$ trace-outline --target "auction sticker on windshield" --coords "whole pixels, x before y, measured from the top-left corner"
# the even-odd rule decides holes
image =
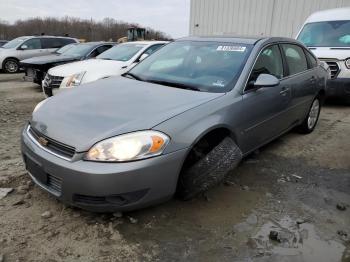
[[[217,49],[217,51],[222,51],[237,52],[244,52],[246,49],[246,47],[242,46],[218,46]]]

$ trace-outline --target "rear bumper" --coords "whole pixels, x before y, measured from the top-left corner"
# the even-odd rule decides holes
[[[327,83],[327,87],[326,96],[329,97],[334,97],[343,98],[349,100],[350,100],[350,78],[336,78],[334,79],[329,79]]]
[[[169,200],[174,194],[176,190],[178,176],[180,172],[186,153],[185,149],[168,154],[144,160],[124,163],[106,163],[86,161],[82,160],[82,153],[78,154],[73,158],[78,160],[67,161],[57,157],[44,150],[35,144],[29,137],[24,129],[22,135],[21,148],[26,167],[29,172],[31,177],[36,184],[56,197],[64,203],[94,212],[103,212],[126,211],[142,208]]]

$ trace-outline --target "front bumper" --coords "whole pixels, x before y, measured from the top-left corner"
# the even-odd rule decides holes
[[[335,97],[345,99],[349,101],[350,101],[350,78],[335,78],[333,79],[329,79],[327,83],[327,87],[326,96],[329,97]]]
[[[25,128],[22,133],[21,150],[26,167],[35,183],[56,197],[64,203],[94,212],[103,212],[126,211],[142,208],[169,200],[174,194],[176,189],[178,176],[186,154],[186,149],[156,157],[138,161],[122,163],[106,163],[86,161],[82,160],[83,153],[79,153],[70,161],[62,159],[42,149],[31,140],[28,135]]]
[[[33,82],[37,84],[41,85],[42,80],[44,79],[44,75],[47,73],[43,71],[42,70],[28,67],[24,67],[24,70],[25,74],[23,77],[23,79],[24,81]]]

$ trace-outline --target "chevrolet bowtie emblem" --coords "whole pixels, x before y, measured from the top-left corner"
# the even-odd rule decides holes
[[[38,143],[39,141],[40,145],[45,146],[47,146],[48,142],[48,140],[43,137],[39,137],[38,139]]]

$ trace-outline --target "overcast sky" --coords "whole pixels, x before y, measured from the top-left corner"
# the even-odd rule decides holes
[[[44,17],[48,16],[57,17],[71,16],[99,20],[108,17],[132,23],[138,23],[146,27],[151,27],[154,29],[162,31],[176,38],[188,35],[189,31],[189,18],[190,0],[0,0],[0,19],[12,22],[18,19],[24,19],[30,17],[35,17],[39,16]]]

